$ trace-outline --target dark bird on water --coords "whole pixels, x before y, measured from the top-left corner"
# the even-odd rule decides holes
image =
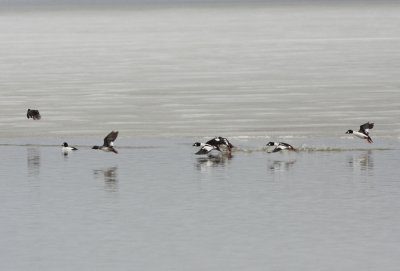
[[[27,117],[28,119],[31,118],[34,120],[40,120],[41,118],[41,116],[38,110],[34,109],[28,109],[27,112]]]
[[[101,150],[107,152],[111,152],[118,153],[116,149],[113,147],[113,143],[116,139],[118,135],[118,131],[112,131],[104,138],[104,142],[102,146],[98,146],[96,145],[91,148],[94,149]]]

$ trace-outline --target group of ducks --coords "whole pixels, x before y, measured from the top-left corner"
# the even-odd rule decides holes
[[[104,142],[102,146],[98,146],[96,145],[92,147],[92,149],[101,150],[107,152],[113,152],[117,154],[119,152],[114,148],[113,143],[117,137],[119,132],[117,131],[112,131],[104,138]],[[67,142],[64,142],[62,145],[62,151],[66,156],[69,152],[77,150],[79,150],[75,147],[69,146]]]
[[[204,143],[195,142],[192,146],[201,147],[195,154],[199,155],[203,154],[207,154],[214,150],[222,152],[221,146],[222,147],[227,150],[228,154],[230,154],[233,147],[233,145],[229,142],[227,138],[220,137],[216,137]],[[363,139],[367,140],[368,143],[374,143],[369,135],[369,129],[372,129],[374,127],[374,123],[368,122],[362,125],[361,124],[359,131],[349,130],[345,134],[352,134],[357,137]],[[296,149],[291,145],[287,143],[281,142],[270,142],[265,145],[268,147],[275,147],[271,152],[277,152],[285,150],[292,151],[296,151]]]
[[[211,151],[215,150],[221,152],[225,152],[231,155],[231,151],[234,146],[231,144],[227,138],[220,137],[216,137],[204,143],[196,142],[192,145],[201,148],[194,154],[199,155],[209,154]],[[289,144],[282,142],[270,142],[265,146],[270,147],[275,147],[272,151],[272,152],[276,152],[284,150],[297,151],[294,147]]]
[[[92,147],[92,149],[101,150],[107,152],[111,152],[118,153],[118,151],[114,148],[113,144],[117,137],[119,132],[117,131],[111,131],[104,139],[103,145],[102,146],[98,146],[96,145]],[[34,120],[40,120],[41,116],[39,110],[35,109],[28,109],[27,112],[27,119],[31,118]],[[62,143],[62,151],[66,156],[69,152],[79,150],[75,147],[69,146],[67,142]]]
[[[201,148],[194,154],[199,155],[204,155],[209,153],[214,150],[221,152],[225,152],[231,154],[232,149],[234,146],[230,143],[228,139],[223,137],[216,137],[204,143],[196,142],[192,145]],[[102,146],[93,145],[92,149],[101,150],[107,152],[111,152],[118,153],[113,144],[116,139],[118,135],[118,131],[111,131],[105,138]],[[369,135],[369,129],[372,129],[374,127],[374,123],[367,122],[367,123],[361,125],[359,131],[349,130],[345,134],[352,134],[357,137],[363,139],[367,140],[368,143],[374,143]],[[285,150],[292,151],[297,151],[294,147],[287,143],[281,142],[270,142],[265,145],[268,147],[275,147],[271,152],[277,152]],[[41,116],[38,110],[34,109],[28,109],[27,114],[27,119],[31,118],[34,120],[40,120]],[[75,147],[69,146],[67,142],[62,143],[62,152],[66,155],[72,151],[79,150]]]

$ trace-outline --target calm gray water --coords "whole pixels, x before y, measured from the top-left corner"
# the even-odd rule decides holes
[[[211,158],[195,156],[191,140],[120,140],[119,155],[92,150],[83,144],[77,152],[63,157],[56,141],[48,141],[55,146],[27,145],[0,145],[1,160],[0,169],[1,228],[1,269],[10,270],[264,270],[397,270],[399,261],[400,187],[399,150],[394,148],[399,142],[381,141],[375,148],[351,139],[331,139],[314,143],[315,148],[305,146],[297,153],[268,153],[261,147],[266,140],[253,140],[234,139],[237,149],[231,158]],[[305,139],[293,139],[298,146]],[[328,143],[335,145],[335,149],[325,148]]]
[[[396,5],[288,5],[206,6],[161,8],[143,7],[91,9],[72,7],[53,9],[0,9],[0,160],[0,270],[334,270],[398,270],[400,243],[399,121],[400,6]],[[232,157],[197,157],[192,142],[205,140],[218,135],[228,137],[236,147]],[[376,123],[371,132],[374,145],[348,136],[344,132],[368,121]],[[100,144],[110,130],[120,130],[116,145],[119,155],[91,150],[91,146]],[[300,150],[296,153],[268,153],[265,144],[273,140],[288,141]],[[43,116],[41,121],[26,120],[26,108],[38,108]],[[78,147],[78,151],[67,156],[61,154],[61,144],[64,140]]]

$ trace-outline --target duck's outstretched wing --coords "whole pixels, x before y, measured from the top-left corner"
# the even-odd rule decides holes
[[[234,147],[229,141],[227,138],[222,138],[222,140],[226,146],[230,149],[232,149]]]
[[[374,123],[370,123],[368,122],[360,126],[360,128],[359,132],[364,133],[366,135],[370,134],[369,133],[369,129],[372,129],[374,127]]]
[[[283,146],[287,148],[293,148],[290,144],[282,142],[279,142],[279,145]]]
[[[227,138],[220,137],[216,137],[212,139],[205,143],[213,146],[219,146],[224,145],[228,147],[229,149],[233,148],[233,146],[229,141]]]
[[[214,146],[206,144],[207,145],[205,145],[199,149],[199,151],[194,154],[198,155],[207,154],[213,150],[216,149],[218,150],[218,148]]]
[[[284,147],[281,149],[286,149],[296,151],[296,149],[291,145],[287,143],[281,142],[279,142],[279,145]]]
[[[216,137],[206,142],[206,144],[214,146],[217,146],[221,144],[222,142],[220,137]]]
[[[116,139],[118,135],[118,131],[113,131],[109,133],[104,139],[104,146],[108,147],[111,146],[112,146],[112,144]]]
[[[278,152],[284,149],[282,146],[276,146],[278,147],[274,148],[272,152],[274,152],[272,153]]]

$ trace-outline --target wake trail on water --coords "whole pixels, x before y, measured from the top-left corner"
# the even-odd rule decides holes
[[[360,151],[380,151],[397,150],[393,148],[349,148],[327,147],[299,147],[301,148],[296,148],[296,151],[295,151],[284,150],[276,153],[302,153],[309,152],[307,153],[318,152],[339,152]],[[233,153],[246,153],[261,152],[272,153],[273,148],[268,148],[264,147],[260,148],[249,148],[237,147],[232,150]]]
[[[339,152],[362,151],[384,151],[399,150],[399,148],[389,147],[354,147],[356,148],[348,147],[323,147],[305,146],[295,147],[295,151],[285,150],[276,153],[302,153],[325,152]],[[232,148],[232,153],[248,153],[246,154],[255,153],[272,153],[275,147],[265,147],[249,146],[235,145],[233,149]],[[27,143],[23,144],[9,143],[1,143],[0,147],[22,147],[51,148],[60,147],[61,149],[61,144],[31,144]],[[164,149],[168,148],[168,145],[123,145],[119,146],[114,146],[118,149],[134,150],[137,149]],[[93,145],[81,144],[83,145],[75,144],[73,146],[79,149],[91,149]],[[176,143],[171,145],[178,145],[192,147],[191,144],[186,143],[182,142],[183,143]]]

